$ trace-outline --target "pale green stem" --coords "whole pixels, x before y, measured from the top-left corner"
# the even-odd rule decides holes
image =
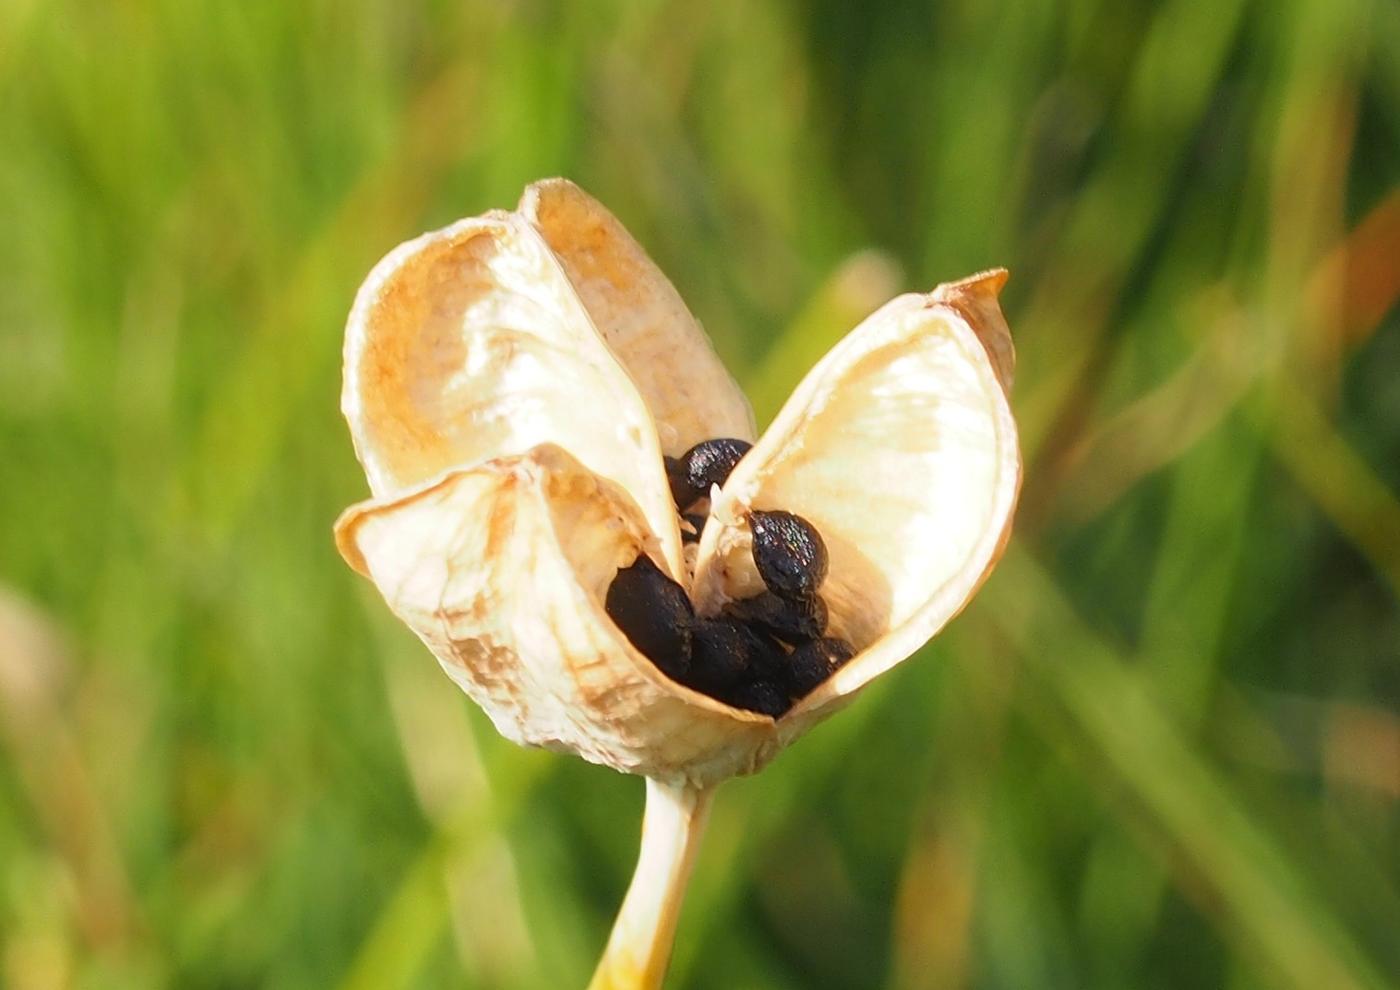
[[[669,962],[682,899],[707,819],[713,790],[666,784],[648,778],[639,861],[607,945],[587,990],[659,990]]]

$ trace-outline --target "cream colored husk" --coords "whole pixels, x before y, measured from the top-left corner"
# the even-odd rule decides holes
[[[1021,473],[1016,433],[1006,396],[1014,363],[1010,337],[995,299],[1006,275],[998,269],[889,302],[857,327],[812,370],[713,500],[697,553],[687,562],[661,461],[704,438],[756,436],[748,404],[672,286],[611,214],[567,180],[548,180],[529,187],[518,210],[465,220],[400,246],[375,267],[358,294],[347,329],[343,407],[374,498],[346,511],[336,526],[339,547],[506,736],[677,785],[704,789],[731,775],[753,772],[878,675],[910,656],[964,606],[994,564],[1008,536]],[[601,605],[615,572],[644,550],[688,589],[703,615],[759,589],[743,515],[750,508],[790,510],[812,520],[830,548],[830,576],[823,588],[834,634],[849,639],[859,652],[839,673],[777,720],[725,705],[665,678],[612,624]]]

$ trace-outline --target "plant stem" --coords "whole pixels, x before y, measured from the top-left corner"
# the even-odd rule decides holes
[[[637,867],[603,955],[587,990],[659,990],[669,963],[681,903],[708,816],[713,791],[668,784],[648,779],[641,845]]]

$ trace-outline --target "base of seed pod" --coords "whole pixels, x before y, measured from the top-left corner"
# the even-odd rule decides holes
[[[605,600],[605,611],[634,647],[672,679],[683,681],[692,666],[692,626],[695,620],[693,606],[681,585],[666,576],[646,554],[640,554],[629,567],[619,569],[608,589]]]
[[[793,700],[804,697],[827,679],[854,656],[855,649],[843,639],[828,637],[811,641],[796,648],[788,655],[784,681],[784,686]]]
[[[828,609],[819,595],[808,599],[785,599],[771,592],[766,592],[755,597],[733,601],[724,606],[723,614],[735,618],[793,647],[821,637],[825,631],[828,619]]]

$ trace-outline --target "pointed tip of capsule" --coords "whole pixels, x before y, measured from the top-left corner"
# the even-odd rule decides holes
[[[1009,270],[1003,267],[994,267],[948,283],[941,283],[928,294],[930,304],[955,300],[960,296],[972,295],[995,298],[1006,284],[1010,276]]]

